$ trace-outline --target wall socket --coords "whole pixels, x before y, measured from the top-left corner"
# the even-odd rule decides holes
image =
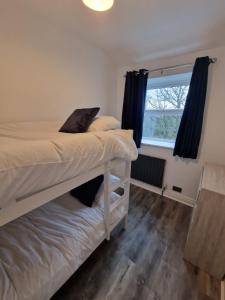
[[[173,190],[177,192],[182,193],[182,188],[181,187],[173,186],[172,189]]]

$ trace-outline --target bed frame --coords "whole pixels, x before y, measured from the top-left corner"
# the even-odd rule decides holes
[[[31,211],[64,194],[86,182],[102,174],[104,175],[104,218],[106,230],[106,237],[109,241],[110,237],[110,233],[117,224],[111,224],[111,214],[114,209],[121,205],[125,205],[125,212],[123,216],[125,223],[126,228],[127,221],[129,202],[130,174],[131,162],[120,159],[114,159],[86,172],[74,177],[74,178],[65,181],[33,194],[21,199],[16,199],[14,203],[7,207],[0,209],[0,227]],[[122,165],[124,168],[122,173],[119,177],[120,180],[112,186],[110,184],[110,175],[115,168],[121,168]],[[124,193],[117,202],[111,205],[110,202],[111,192],[112,192],[119,188],[120,187],[124,188]]]

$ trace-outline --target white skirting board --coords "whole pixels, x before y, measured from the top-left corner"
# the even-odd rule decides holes
[[[164,192],[164,196],[176,201],[192,207],[194,206],[195,200],[184,195],[171,190],[167,190]],[[132,184],[142,188],[150,191],[161,195],[162,191],[162,189],[155,187],[141,181],[136,180],[131,178],[131,182]]]
[[[191,207],[194,207],[195,201],[195,200],[180,193],[178,193],[172,190],[166,190],[164,194],[164,196],[181,203]]]

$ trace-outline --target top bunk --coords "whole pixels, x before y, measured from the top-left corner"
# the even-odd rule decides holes
[[[112,169],[121,164],[121,161],[129,162],[137,158],[137,150],[132,138],[132,131],[119,129],[104,131],[98,131],[74,134],[57,132],[60,126],[60,122],[26,122],[24,123],[14,123],[0,124],[0,180],[1,184],[0,193],[0,226],[5,224],[34,209],[48,202],[91,179]]]

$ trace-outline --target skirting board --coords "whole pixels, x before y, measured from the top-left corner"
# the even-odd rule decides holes
[[[164,194],[164,196],[165,196],[178,202],[182,203],[191,207],[194,207],[195,201],[195,200],[191,198],[180,193],[178,193],[172,190],[166,190]]]
[[[167,190],[164,192],[164,196],[181,203],[189,206],[192,207],[194,206],[195,200],[182,194],[175,192],[171,190]],[[161,189],[150,185],[145,183],[141,181],[136,180],[131,178],[131,184],[135,185],[142,188],[150,191],[161,195],[162,191]]]

